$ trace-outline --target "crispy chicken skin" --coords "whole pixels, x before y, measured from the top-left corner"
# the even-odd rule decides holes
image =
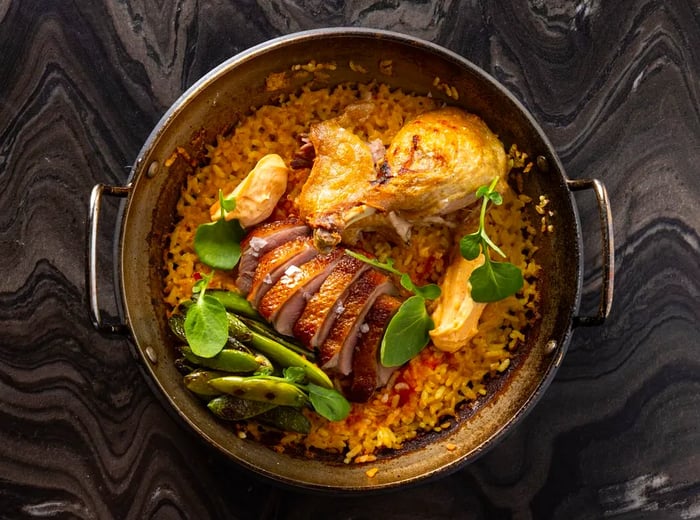
[[[503,178],[507,172],[507,159],[502,143],[479,117],[454,107],[448,107],[423,113],[407,123],[396,135],[387,149],[385,159],[376,165],[371,147],[350,129],[352,118],[367,112],[354,107],[344,115],[312,126],[309,137],[317,152],[314,164],[297,202],[300,215],[314,230],[314,244],[321,249],[331,247],[340,242],[344,230],[352,223],[374,214],[381,216],[414,220],[429,216],[440,215],[462,208],[474,202],[476,189],[497,177]]]
[[[372,106],[367,104],[351,105],[342,116],[312,125],[308,138],[314,147],[316,156],[310,174],[301,191],[296,203],[301,216],[313,228],[317,247],[325,248],[337,244],[340,240],[339,232],[343,230],[348,223],[362,216],[368,210],[361,201],[366,192],[370,189],[375,178],[373,157],[369,145],[354,133],[351,128],[354,118],[365,118]]]
[[[478,116],[453,107],[448,107],[421,114],[402,127],[391,142],[386,154],[386,165],[380,169],[382,176],[375,190],[370,191],[364,199],[365,203],[387,212],[393,211],[402,213],[405,218],[445,214],[464,207],[475,201],[475,193],[478,187],[488,183],[495,177],[503,177],[507,171],[506,155],[502,144],[497,137]]]

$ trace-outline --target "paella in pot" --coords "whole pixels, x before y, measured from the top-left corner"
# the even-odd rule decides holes
[[[488,449],[531,408],[557,371],[575,324],[601,323],[608,314],[612,296],[612,237],[606,191],[598,180],[570,181],[541,129],[523,107],[495,81],[467,60],[435,45],[395,33],[360,29],[328,29],[301,33],[274,40],[232,58],[201,79],[174,104],[146,141],[126,187],[96,185],[91,202],[88,282],[93,320],[97,328],[128,331],[147,375],[161,397],[206,441],[241,465],[278,482],[316,490],[349,491],[381,490],[418,482],[456,470]],[[100,200],[104,194],[124,196],[117,255],[123,316],[117,325],[102,320],[97,294],[95,250]],[[604,273],[598,315],[578,316],[582,273],[581,233],[572,190],[593,189],[599,201]]]

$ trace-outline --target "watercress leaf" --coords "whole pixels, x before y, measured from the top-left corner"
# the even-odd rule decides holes
[[[423,298],[432,300],[437,298],[441,295],[441,290],[439,286],[435,284],[429,284],[422,286],[415,286],[415,293]]]
[[[475,269],[470,276],[470,282],[472,286],[471,295],[474,301],[487,303],[500,300],[516,293],[523,286],[523,278],[520,269],[516,266],[507,262],[498,262],[488,261],[483,265]]]
[[[403,273],[394,268],[394,261],[390,258],[387,259],[386,262],[380,262],[379,260],[370,258],[360,253],[354,252],[356,251],[346,250],[347,254],[370,265],[378,268],[398,275],[402,275]]]
[[[476,194],[477,199],[485,196],[489,193],[490,189],[490,187],[486,185],[482,186],[481,186],[477,189]]]
[[[226,212],[230,212],[233,211],[236,207],[236,203],[235,199],[231,198],[233,199],[223,199],[223,203],[222,206]]]
[[[433,321],[428,314],[425,304],[425,299],[421,296],[416,295],[409,298],[402,304],[387,326],[380,348],[380,358],[383,365],[389,367],[400,366],[418,354],[429,342],[429,332],[434,326]]]
[[[349,414],[351,407],[350,403],[345,398],[345,397],[336,390],[323,387],[310,382],[307,386],[310,402],[315,411],[330,421],[339,421],[345,419]]]
[[[284,379],[292,383],[302,383],[306,378],[306,373],[305,368],[296,366],[292,366],[284,369],[283,371]]]
[[[400,282],[401,286],[405,288],[407,290],[414,293],[416,292],[417,288],[407,273],[403,273],[400,278]]]
[[[195,251],[203,263],[215,269],[230,270],[237,264],[240,257],[240,243],[245,234],[237,220],[226,221],[222,219],[212,223],[208,223],[199,225],[195,234],[194,245]]]
[[[481,251],[482,244],[482,240],[478,233],[466,235],[460,239],[460,250],[461,254],[465,259],[469,260],[473,260],[478,257]]]
[[[496,191],[493,191],[488,194],[489,201],[490,200],[496,205],[501,205],[503,201],[502,197],[500,193]]]
[[[201,278],[201,279],[196,281],[193,285],[192,290],[193,293],[199,293],[205,288],[209,281],[209,280],[205,278]]]
[[[219,301],[211,296],[205,294],[198,299],[196,304],[189,306],[184,324],[185,334],[187,340],[193,353],[200,357],[209,358],[218,354],[226,344],[228,337],[228,320],[225,308]]]

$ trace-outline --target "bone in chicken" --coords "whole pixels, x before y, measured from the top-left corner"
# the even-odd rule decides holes
[[[454,107],[446,107],[421,114],[402,127],[388,146],[385,158],[380,164],[375,164],[370,146],[349,129],[352,118],[346,115],[313,125],[309,136],[316,152],[314,164],[297,203],[300,214],[313,229],[315,245],[320,248],[332,247],[341,241],[343,231],[351,224],[371,215],[385,216],[389,222],[399,217],[409,221],[448,213],[467,206],[474,202],[476,189],[496,177],[503,178],[507,172],[506,153],[499,139],[478,116]],[[366,103],[363,110],[353,109],[357,113],[367,113]]]

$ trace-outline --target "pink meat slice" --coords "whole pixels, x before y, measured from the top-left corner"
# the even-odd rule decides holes
[[[293,326],[293,335],[312,350],[322,344],[328,335],[330,329],[343,306],[346,297],[352,284],[369,268],[368,264],[348,255],[344,254],[340,260],[305,306],[301,315]]]
[[[355,402],[367,402],[377,387],[385,385],[389,376],[396,369],[382,366],[379,359],[380,345],[389,322],[401,304],[401,300],[387,294],[383,294],[378,297],[368,313],[365,322],[360,328],[360,334],[354,349],[352,361],[352,381],[348,397]]]
[[[364,272],[356,282],[352,284],[342,310],[335,320],[326,339],[320,347],[319,352],[322,369],[346,375],[352,371],[352,358],[360,327],[377,297],[383,294],[396,294],[396,289],[387,275],[375,269],[371,268]]]
[[[294,264],[290,265],[279,279],[265,294],[261,299],[258,310],[263,317],[271,323],[279,333],[292,336],[294,324],[300,316],[308,300],[313,296],[344,254],[343,249],[334,249],[330,253],[317,255],[307,262],[300,265]]]
[[[262,256],[254,274],[250,290],[247,296],[248,301],[257,309],[261,300],[267,292],[283,275],[286,270],[292,265],[300,265],[307,262],[317,255],[318,251],[313,245],[311,237],[298,237],[271,250]]]
[[[271,250],[298,237],[310,235],[310,228],[299,219],[294,216],[283,220],[266,223],[256,227],[245,237],[241,244],[241,255],[238,266],[236,285],[243,294],[247,294],[251,288],[255,271],[262,257]]]

